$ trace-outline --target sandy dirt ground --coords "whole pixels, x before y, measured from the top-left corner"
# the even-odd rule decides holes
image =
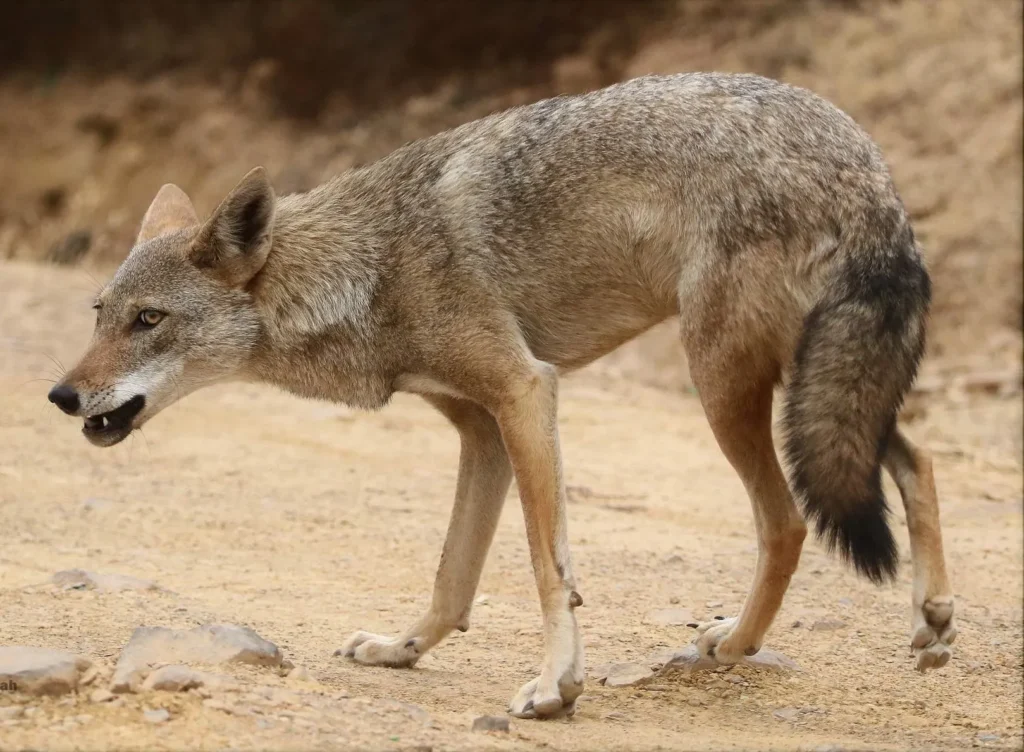
[[[897,584],[880,588],[862,582],[811,540],[766,645],[796,660],[803,670],[787,675],[759,673],[745,667],[695,676],[669,676],[639,688],[606,688],[591,680],[574,719],[545,722],[513,720],[508,734],[471,732],[474,716],[503,713],[513,692],[536,673],[541,653],[540,616],[514,487],[488,560],[469,632],[451,636],[411,671],[360,667],[332,655],[353,630],[397,632],[426,609],[454,490],[458,445],[454,431],[422,401],[401,394],[383,413],[363,414],[250,386],[223,386],[192,395],[111,451],[88,446],[76,424],[44,401],[54,357],[68,364],[82,351],[91,329],[93,283],[83,271],[6,263],[0,274],[0,645],[54,646],[112,663],[136,626],[188,627],[215,621],[249,625],[310,673],[310,680],[285,679],[268,669],[235,669],[243,691],[206,700],[196,693],[131,695],[117,705],[91,703],[86,694],[43,701],[0,692],[0,707],[24,703],[28,712],[0,726],[0,749],[574,749],[1020,749],[1022,742],[1022,489],[1020,397],[939,392],[906,431],[935,452],[947,554],[954,582],[960,631],[952,662],[937,673],[916,674],[909,654],[910,570],[905,521],[892,484],[888,485],[903,560]],[[565,380],[560,414],[570,500],[570,538],[584,605],[579,611],[589,665],[637,660],[692,640],[692,629],[661,624],[655,612],[674,607],[700,618],[737,612],[753,573],[756,551],[750,510],[742,486],[717,448],[695,396],[646,387],[595,368]],[[155,580],[163,591],[112,593],[58,589],[47,583],[55,571],[76,567]],[[170,721],[148,724],[144,709],[169,709]],[[807,629],[819,619],[833,622],[829,631]]]

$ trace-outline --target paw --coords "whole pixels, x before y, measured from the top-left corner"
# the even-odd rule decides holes
[[[544,675],[529,682],[521,688],[511,703],[508,710],[509,714],[515,717],[525,719],[551,719],[563,717],[571,717],[575,712],[577,699],[583,691],[584,683],[582,676],[576,679],[573,672],[566,672],[559,682],[547,682]]]
[[[952,596],[937,596],[926,600],[920,607],[915,607],[912,629],[911,649],[915,657],[917,670],[924,672],[930,669],[940,668],[948,662],[952,654],[950,647],[957,635],[957,628],[953,617],[954,603]]]
[[[386,666],[395,668],[412,667],[423,654],[418,648],[417,639],[390,638],[358,630],[334,653],[364,665]]]
[[[743,640],[738,638],[735,634],[735,628],[738,621],[737,617],[725,618],[716,616],[714,620],[697,624],[689,624],[697,629],[698,637],[694,640],[700,655],[713,659],[721,664],[733,664],[739,662],[746,656],[755,654],[759,649],[761,645],[742,644]]]

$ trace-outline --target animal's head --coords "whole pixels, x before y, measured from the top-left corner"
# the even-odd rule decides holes
[[[69,415],[84,417],[83,434],[96,446],[114,446],[168,405],[202,386],[233,377],[243,368],[258,339],[261,323],[247,287],[263,266],[272,243],[275,195],[263,169],[258,167],[247,174],[204,224],[199,220],[189,198],[173,184],[162,187],[144,217],[135,247],[96,299],[97,320],[93,337],[84,356],[49,393],[49,400]]]

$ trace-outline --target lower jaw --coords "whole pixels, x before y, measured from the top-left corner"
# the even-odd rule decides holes
[[[83,427],[82,431],[88,441],[92,444],[99,447],[109,447],[121,442],[132,432],[133,428],[129,426],[125,428],[92,430]]]

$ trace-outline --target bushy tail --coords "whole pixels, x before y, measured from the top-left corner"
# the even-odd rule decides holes
[[[878,584],[895,577],[899,553],[888,522],[888,508],[881,486],[881,462],[904,397],[913,383],[924,348],[925,322],[930,301],[930,283],[908,224],[902,223],[896,239],[880,247],[875,243],[863,243],[838,267],[823,298],[807,316],[797,349],[783,417],[786,457],[790,466],[792,484],[802,504],[806,519],[815,523],[817,534],[831,550],[836,550],[863,575]]]

